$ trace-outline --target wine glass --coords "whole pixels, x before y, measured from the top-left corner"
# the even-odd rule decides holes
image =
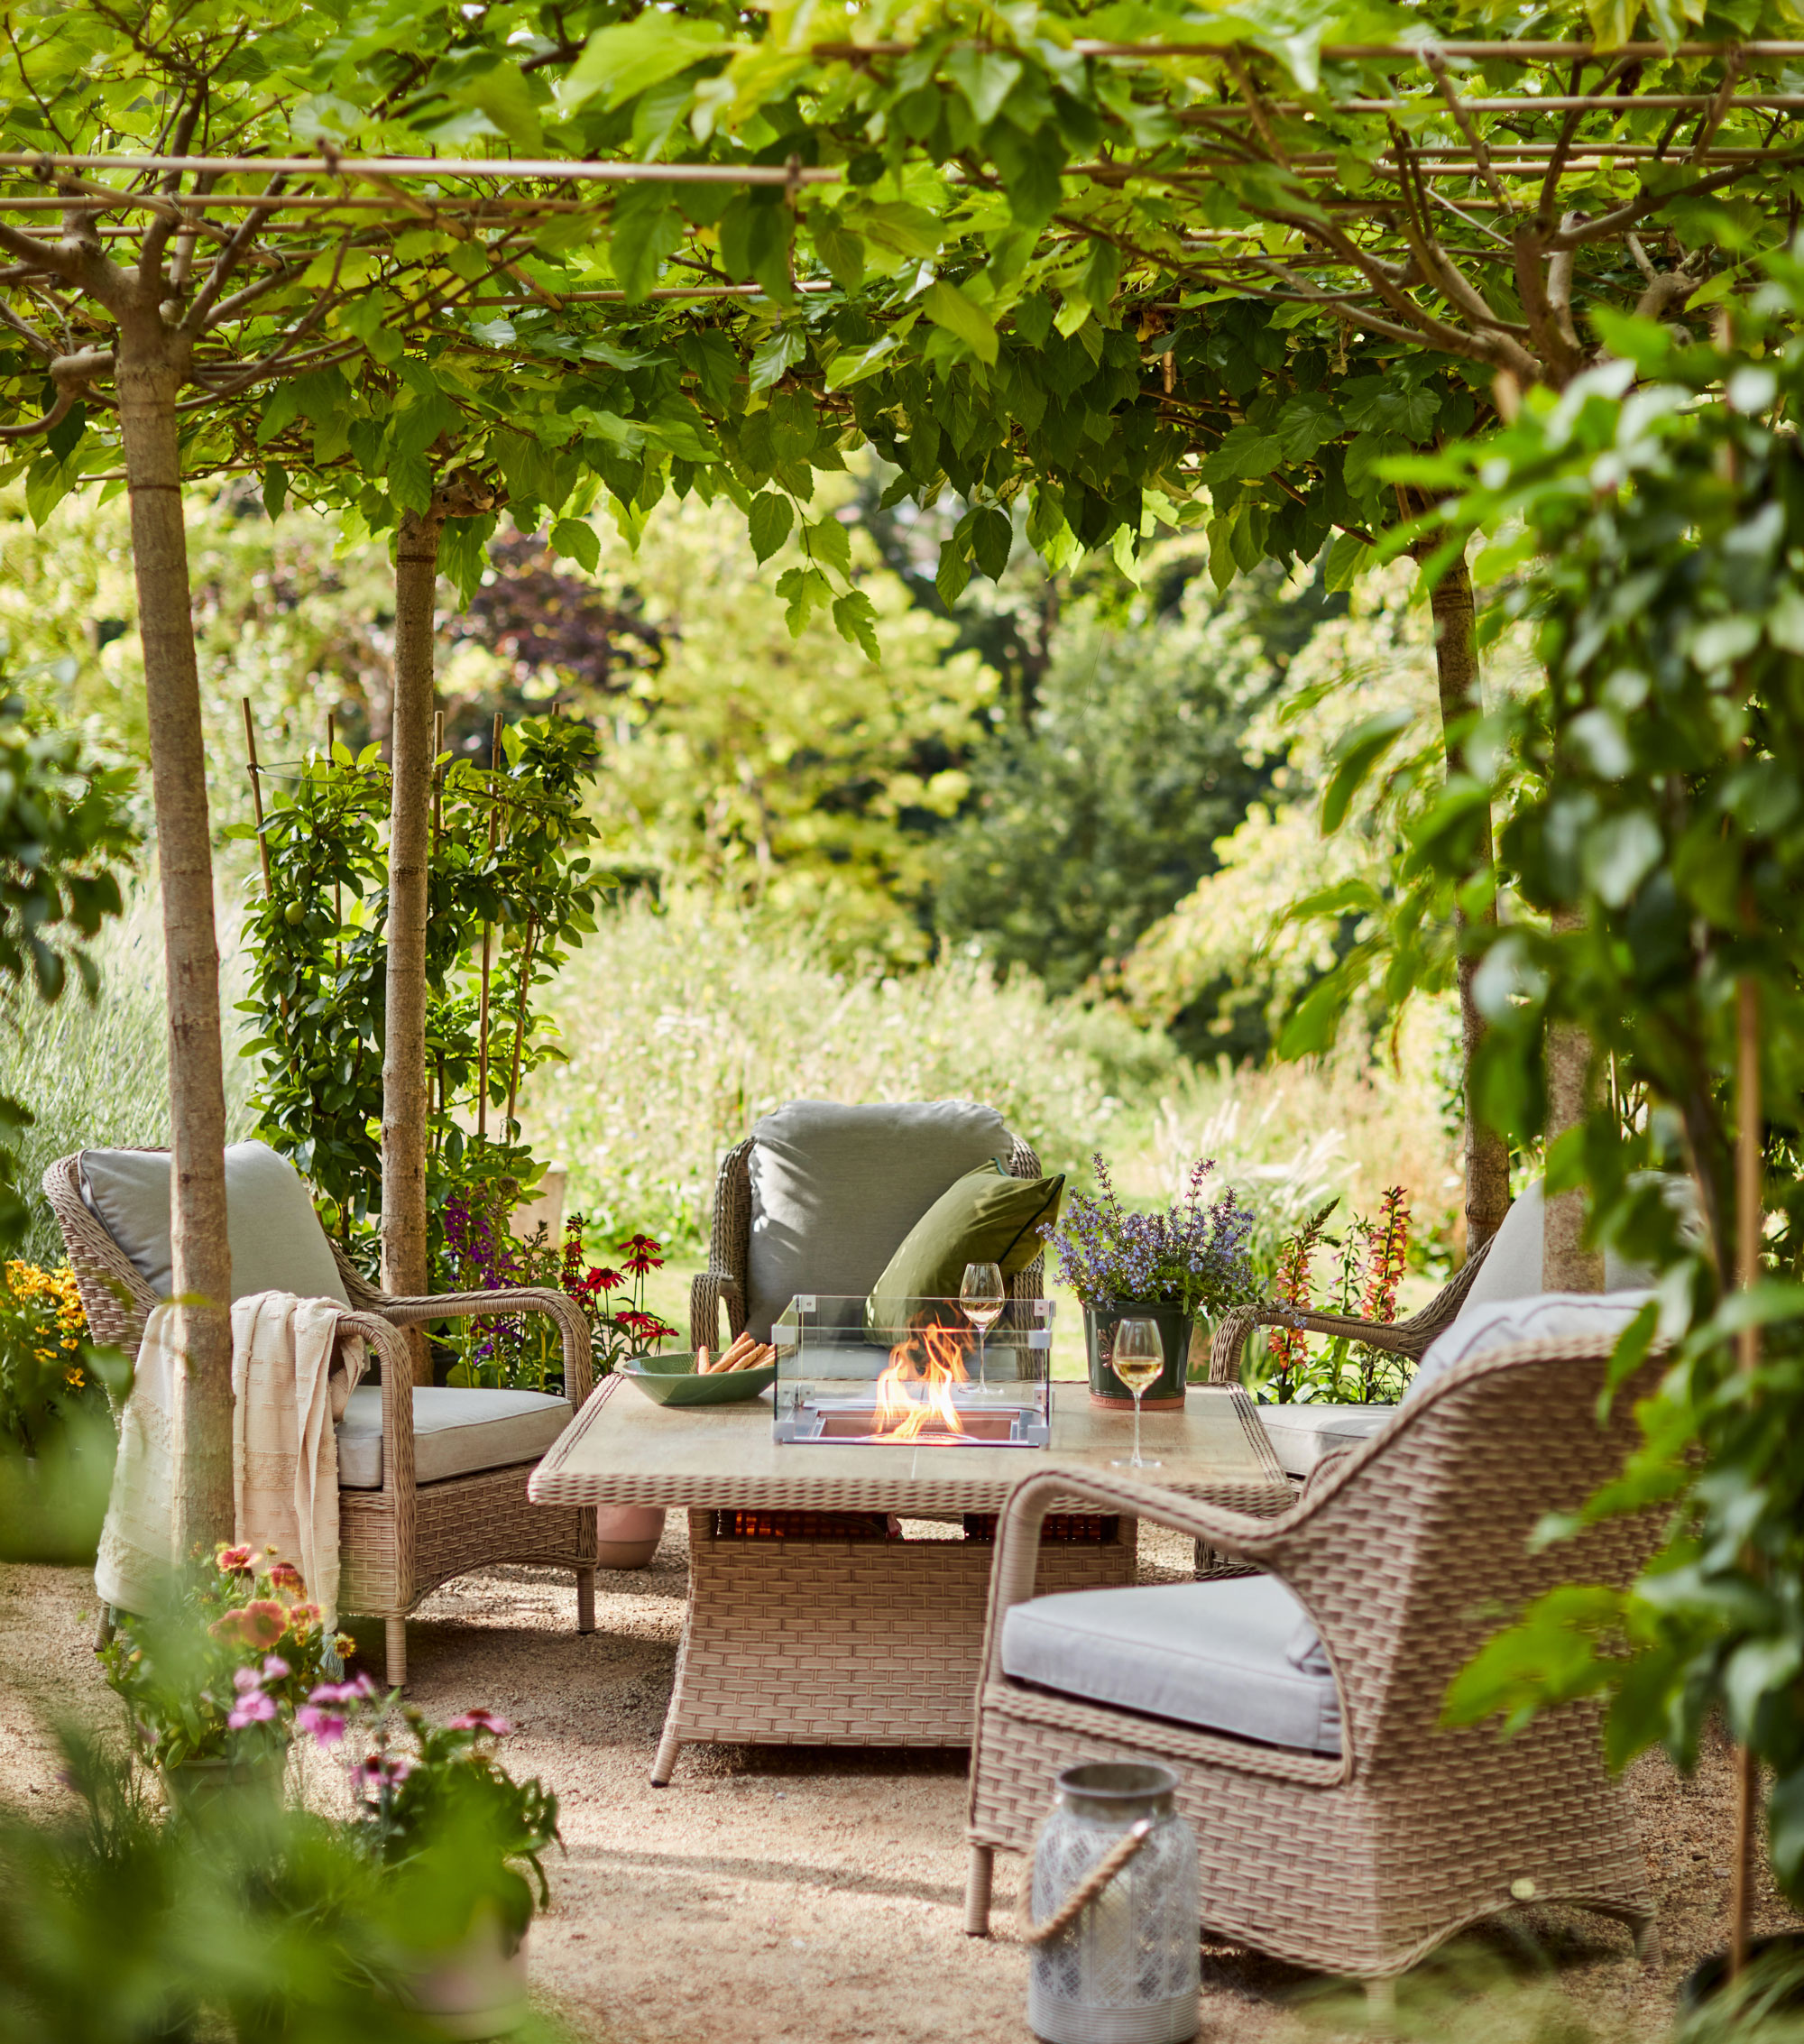
[[[967,1264],[961,1286],[960,1301],[962,1311],[980,1333],[980,1395],[989,1395],[985,1347],[988,1330],[1000,1316],[1006,1304],[1007,1295],[1000,1266],[993,1262]]]
[[[1112,1460],[1112,1467],[1139,1469],[1161,1468],[1159,1460],[1144,1459],[1141,1453],[1140,1421],[1142,1395],[1159,1376],[1164,1361],[1162,1337],[1156,1322],[1149,1318],[1127,1318],[1117,1322],[1109,1366],[1133,1396],[1135,1419],[1134,1445],[1131,1458]]]

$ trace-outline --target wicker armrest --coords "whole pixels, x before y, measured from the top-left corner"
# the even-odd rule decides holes
[[[339,1337],[361,1336],[374,1350],[382,1366],[382,1490],[391,1496],[412,1491],[415,1476],[415,1441],[413,1418],[411,1358],[406,1340],[392,1321],[369,1312],[348,1312],[338,1317]]]
[[[1238,1383],[1241,1354],[1247,1338],[1256,1325],[1299,1326],[1309,1331],[1348,1337],[1370,1346],[1420,1361],[1435,1339],[1454,1321],[1496,1238],[1493,1235],[1472,1254],[1453,1278],[1430,1303],[1407,1320],[1385,1324],[1355,1317],[1294,1310],[1272,1302],[1230,1311],[1219,1326],[1211,1347],[1210,1383]]]
[[[1298,1327],[1311,1332],[1348,1337],[1369,1346],[1419,1360],[1433,1334],[1422,1339],[1415,1321],[1385,1323],[1348,1316],[1296,1310],[1273,1303],[1237,1309],[1224,1318],[1214,1335],[1210,1355],[1210,1383],[1239,1383],[1241,1354],[1249,1333],[1258,1326]]]
[[[1032,1597],[1041,1552],[1040,1532],[1043,1520],[1056,1500],[1077,1498],[1104,1513],[1150,1521],[1201,1540],[1220,1553],[1262,1569],[1276,1569],[1303,1507],[1295,1507],[1277,1518],[1265,1518],[1210,1505],[1171,1489],[1089,1470],[1066,1468],[1037,1471],[1012,1490],[999,1515],[989,1603],[989,1625],[992,1644],[999,1638],[1000,1619],[1009,1607]]]
[[[705,1346],[712,1350],[719,1350],[719,1312],[723,1303],[726,1309],[730,1340],[737,1338],[746,1325],[747,1313],[743,1288],[738,1277],[728,1270],[713,1268],[693,1278],[690,1298],[690,1345],[692,1351]]]
[[[579,1305],[562,1293],[548,1287],[517,1287],[417,1297],[382,1297],[380,1311],[396,1326],[423,1324],[437,1319],[500,1316],[527,1312],[543,1313],[559,1324],[564,1355],[566,1393],[577,1408],[586,1401],[593,1385],[593,1349],[589,1322]]]

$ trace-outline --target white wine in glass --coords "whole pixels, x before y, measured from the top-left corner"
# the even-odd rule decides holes
[[[1139,1469],[1160,1468],[1160,1462],[1142,1457],[1140,1426],[1142,1396],[1161,1374],[1164,1360],[1162,1338],[1156,1322],[1148,1318],[1128,1318],[1116,1324],[1110,1363],[1113,1372],[1133,1395],[1135,1421],[1134,1445],[1131,1458],[1115,1459],[1110,1466]]]
[[[980,1333],[980,1394],[988,1395],[986,1345],[988,1330],[1002,1314],[1008,1300],[1000,1266],[993,1262],[968,1264],[963,1274],[960,1299],[962,1311]]]

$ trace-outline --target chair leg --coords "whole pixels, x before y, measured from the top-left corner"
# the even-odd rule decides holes
[[[92,1649],[97,1653],[104,1650],[113,1639],[115,1629],[115,1613],[111,1607],[104,1603],[100,1607]]]
[[[1643,1966],[1657,1969],[1662,1965],[1663,1954],[1657,1917],[1651,1910],[1645,1918],[1633,1925],[1634,1950],[1636,1960]]]
[[[398,1689],[404,1687],[407,1677],[406,1621],[403,1616],[387,1618],[384,1624],[385,1680],[388,1688]]]
[[[575,1571],[577,1599],[577,1630],[580,1634],[593,1634],[595,1629],[595,1570],[594,1566],[577,1568]]]
[[[650,1780],[652,1785],[661,1787],[668,1785],[681,1746],[681,1742],[672,1724],[667,1721],[651,1772]]]
[[[970,1849],[965,1908],[965,1931],[969,1937],[988,1937],[989,1932],[994,1853],[993,1847],[973,1845]]]

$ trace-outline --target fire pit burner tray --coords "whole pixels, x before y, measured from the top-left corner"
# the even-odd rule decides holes
[[[1053,1303],[1045,1300],[1011,1301],[982,1338],[955,1299],[907,1301],[898,1322],[875,1323],[863,1298],[805,1294],[796,1296],[775,1325],[774,1439],[785,1445],[890,1448],[1045,1448],[1050,1441],[1052,1405],[1050,1377]]]

